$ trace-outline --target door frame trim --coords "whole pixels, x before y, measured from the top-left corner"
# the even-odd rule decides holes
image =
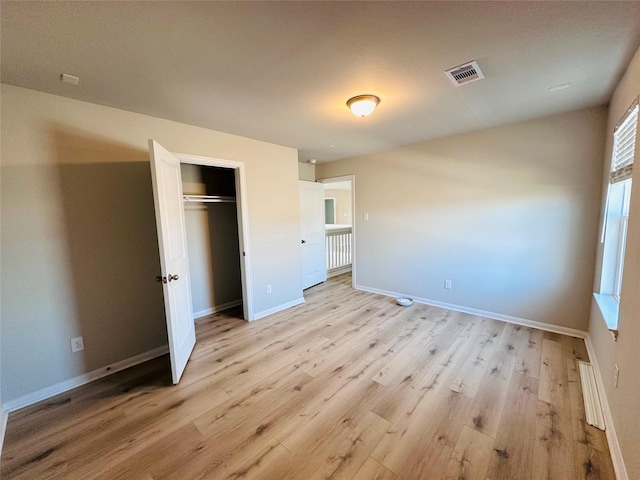
[[[329,177],[315,180],[320,183],[327,184],[347,181],[351,181],[351,197],[352,219],[352,288],[355,289],[357,284],[356,279],[357,278],[356,259],[357,252],[356,245],[356,212],[355,179],[355,174],[348,175],[333,177]]]
[[[244,162],[224,159],[187,154],[178,153],[174,153],[181,163],[204,166],[210,166],[235,169],[236,196],[240,257],[243,300],[243,313],[245,320],[250,321],[254,320],[252,284],[250,243],[249,245],[248,207],[246,187],[246,179],[245,166]]]

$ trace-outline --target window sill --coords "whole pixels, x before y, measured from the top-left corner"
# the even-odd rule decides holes
[[[593,293],[594,297],[609,331],[610,331],[614,339],[617,340],[619,311],[619,303],[612,295]]]

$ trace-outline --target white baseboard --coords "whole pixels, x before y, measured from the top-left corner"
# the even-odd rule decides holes
[[[288,308],[290,308],[300,304],[305,303],[304,297],[299,298],[294,300],[263,311],[259,312],[254,315],[252,320],[257,320],[265,317],[279,312]]]
[[[583,339],[587,337],[587,332],[580,330],[545,323],[497,313],[443,302],[436,301],[395,292],[386,291],[365,286],[357,285],[354,287],[359,290],[380,294],[393,297],[402,296],[410,296],[415,302],[460,312],[484,317],[550,332],[566,335]]]
[[[75,377],[53,385],[44,388],[23,396],[5,402],[2,407],[5,413],[9,413],[31,405],[46,399],[112,374],[130,367],[140,364],[168,353],[168,346],[165,345],[152,350],[101,368]]]
[[[238,306],[242,304],[242,299],[232,301],[209,308],[198,311],[193,313],[194,320],[222,311]]]
[[[1,457],[3,446],[5,436],[8,418],[8,411],[5,410],[7,409],[2,408],[2,410],[0,420],[0,455]]]
[[[593,366],[595,375],[596,383],[604,416],[605,426],[605,431],[617,480],[629,480],[621,450],[616,433],[609,403],[607,397],[601,372],[590,335],[586,335],[585,342],[590,361]]]

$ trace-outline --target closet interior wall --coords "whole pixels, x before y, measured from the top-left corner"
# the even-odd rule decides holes
[[[186,164],[181,164],[183,194],[187,196],[191,195],[190,201],[184,203],[185,217],[194,318],[197,319],[215,312],[242,304],[242,294],[236,197],[235,186],[235,174],[234,169]],[[197,196],[222,196],[224,201],[208,202],[198,201]]]

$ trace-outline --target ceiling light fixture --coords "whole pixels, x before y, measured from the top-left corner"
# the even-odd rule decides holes
[[[349,99],[346,104],[351,110],[353,114],[360,117],[364,117],[370,115],[375,109],[380,102],[380,98],[374,95],[359,95]]]

